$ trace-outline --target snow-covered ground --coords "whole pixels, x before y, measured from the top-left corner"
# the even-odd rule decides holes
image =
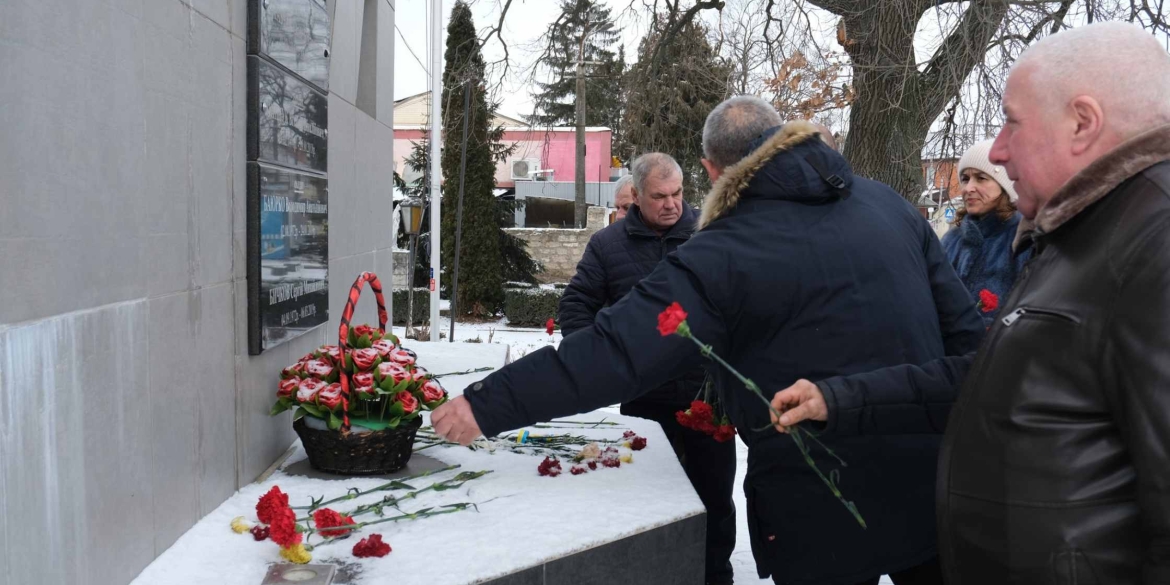
[[[461,585],[504,575],[701,513],[703,505],[691,489],[679,489],[687,480],[657,423],[609,412],[595,412],[569,418],[593,422],[604,419],[619,425],[591,428],[564,424],[559,428],[531,428],[532,434],[572,434],[617,441],[627,429],[647,438],[648,445],[643,451],[620,450],[634,459],[615,469],[600,467],[583,475],[571,475],[566,460],[560,477],[540,477],[536,470],[543,457],[500,449],[493,452],[450,446],[431,447],[418,453],[462,468],[408,482],[416,489],[453,477],[459,471],[493,471],[454,490],[424,493],[400,505],[402,514],[464,502],[476,504],[474,510],[366,528],[357,537],[379,532],[394,550],[387,557],[359,559],[351,553],[356,537],[324,546],[312,552],[314,562],[338,564],[352,585]],[[312,496],[332,498],[345,495],[350,487],[366,491],[387,481],[368,477],[324,481],[299,475],[290,467],[306,457],[299,445],[295,453],[266,480],[245,487],[194,526],[138,576],[132,585],[185,585],[196,582],[223,585],[254,585],[262,580],[270,563],[282,562],[273,541],[255,541],[249,533],[234,534],[228,526],[238,515],[255,524],[257,500],[275,485],[281,487],[294,506],[307,504]],[[437,374],[489,365],[503,366],[505,346],[456,343],[409,343],[419,356],[419,364]],[[359,505],[377,502],[384,495],[402,496],[402,491],[375,493],[329,507],[343,513]],[[442,378],[453,394],[488,373]],[[387,508],[387,516],[399,514]]]

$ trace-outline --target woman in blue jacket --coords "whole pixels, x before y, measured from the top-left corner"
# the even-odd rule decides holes
[[[946,256],[975,300],[979,300],[981,291],[988,290],[1002,299],[1006,296],[1031,252],[1014,255],[1012,247],[1021,218],[1015,203],[1017,196],[1004,168],[991,163],[988,156],[993,140],[987,140],[975,144],[960,158],[959,167],[964,207],[956,213],[954,228],[943,236],[942,243]],[[998,310],[979,312],[989,327]]]

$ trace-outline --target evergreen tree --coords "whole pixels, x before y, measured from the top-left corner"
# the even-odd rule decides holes
[[[523,244],[501,230],[501,222],[506,216],[494,194],[496,163],[505,159],[514,148],[502,144],[503,126],[490,126],[498,104],[488,99],[485,83],[485,67],[470,9],[466,3],[459,1],[453,7],[447,33],[442,98],[445,111],[443,126],[444,144],[441,163],[444,187],[441,223],[442,227],[441,257],[444,274],[443,283],[449,288],[453,283],[453,275],[464,114],[464,89],[470,86],[470,104],[465,177],[463,187],[462,232],[459,268],[458,307],[459,313],[486,316],[494,314],[503,304],[503,284],[508,275],[504,253],[506,249],[513,265],[523,267],[517,262],[526,257],[530,267],[532,262],[523,249]],[[517,246],[523,256],[517,260]]]
[[[576,126],[576,86],[578,54],[582,52],[582,35],[584,39],[583,61],[598,61],[601,65],[586,65],[586,123],[590,126],[605,126],[613,129],[616,138],[621,118],[622,95],[621,84],[625,68],[623,48],[618,56],[610,48],[619,39],[620,29],[615,28],[609,8],[595,0],[562,0],[560,17],[548,34],[548,47],[543,63],[550,71],[552,80],[547,83],[538,83],[539,91],[534,95],[537,112],[530,120],[535,126]]]
[[[627,87],[624,126],[625,138],[632,146],[634,155],[654,151],[664,152],[674,157],[682,168],[684,176],[684,195],[689,202],[696,205],[705,193],[709,184],[700,161],[702,157],[702,130],[709,112],[726,97],[730,68],[723,63],[708,42],[706,31],[702,24],[692,21],[667,40],[661,51],[661,64],[653,74],[649,62],[653,55],[661,34],[650,35],[643,39],[639,47],[639,60],[632,68],[626,80]]]

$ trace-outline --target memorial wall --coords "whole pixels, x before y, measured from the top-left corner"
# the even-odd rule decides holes
[[[391,213],[394,2],[385,0],[41,0],[4,3],[0,24],[0,100],[5,128],[0,134],[0,569],[0,585],[126,584],[197,521],[269,467],[295,439],[288,420],[267,415],[279,369],[333,337],[349,285],[362,270],[392,275]],[[373,306],[361,305],[354,321],[374,321]]]

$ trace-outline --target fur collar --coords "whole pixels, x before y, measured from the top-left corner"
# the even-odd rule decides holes
[[[807,121],[793,121],[784,125],[744,159],[726,169],[704,199],[697,229],[701,230],[714,221],[724,216],[736,207],[742,194],[758,171],[779,153],[818,135],[818,129]]]
[[[1012,248],[1019,249],[1025,239],[1053,232],[1092,204],[1102,199],[1122,183],[1153,165],[1170,159],[1170,125],[1163,125],[1129,139],[1099,158],[1069,180],[1045,206],[1040,209],[1033,220],[1022,219]]]

